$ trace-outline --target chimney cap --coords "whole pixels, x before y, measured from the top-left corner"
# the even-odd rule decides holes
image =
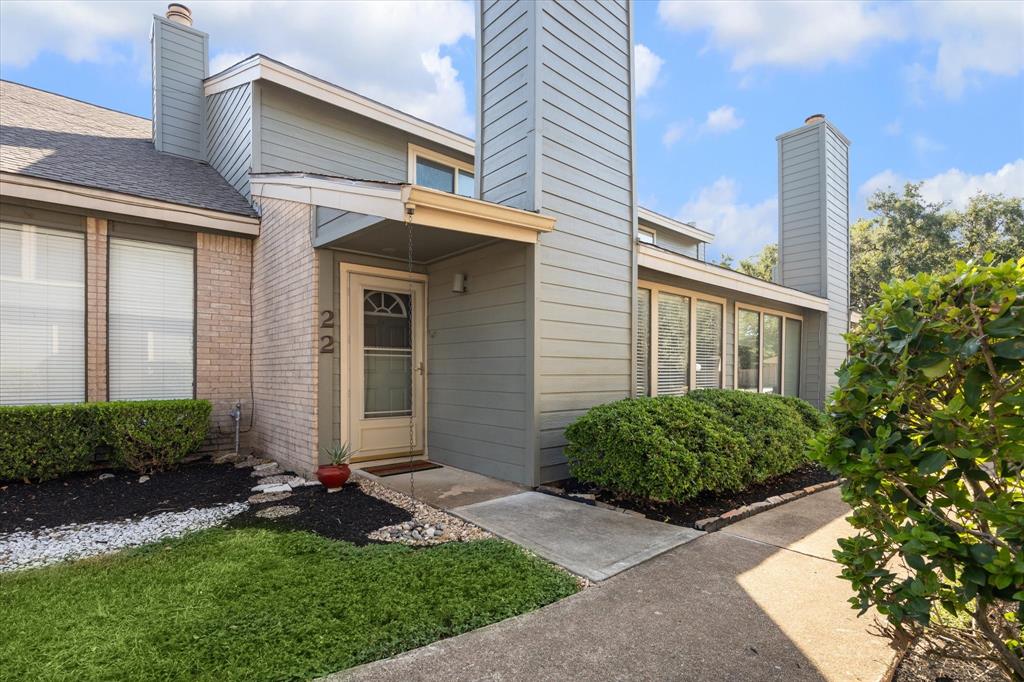
[[[186,5],[179,3],[170,3],[167,8],[165,17],[170,21],[191,27],[192,25],[192,15],[191,11]]]
[[[817,113],[811,115],[806,118],[804,124],[809,125],[825,121],[826,118],[824,114]]]

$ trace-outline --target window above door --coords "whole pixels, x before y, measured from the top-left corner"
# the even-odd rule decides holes
[[[475,197],[475,178],[473,165],[443,154],[409,143],[409,180],[414,184],[471,198]]]

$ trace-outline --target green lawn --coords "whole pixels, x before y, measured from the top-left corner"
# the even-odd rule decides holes
[[[577,591],[576,580],[506,542],[494,540],[447,544],[425,549],[376,545],[358,547],[302,532],[217,529],[111,556],[0,576],[0,679],[31,680],[263,680],[306,679],[388,656],[540,607]]]

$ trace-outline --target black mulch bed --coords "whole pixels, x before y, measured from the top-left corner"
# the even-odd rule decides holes
[[[595,494],[595,500],[642,513],[648,518],[677,525],[692,527],[699,520],[720,515],[732,509],[764,500],[772,496],[796,491],[811,485],[835,480],[835,476],[818,465],[808,464],[794,471],[753,486],[741,492],[720,494],[704,493],[682,504],[652,502],[648,500],[622,497],[588,484],[571,479],[564,481],[561,486],[566,496],[583,502],[587,500],[570,497],[574,494]]]
[[[366,538],[367,534],[382,527],[401,523],[412,520],[413,516],[410,512],[362,492],[359,486],[349,482],[338,493],[327,493],[320,485],[296,489],[288,499],[270,504],[255,505],[245,513],[234,518],[227,523],[228,527],[261,527],[282,530],[300,530],[313,532],[326,537],[362,545],[372,542]],[[263,519],[255,516],[255,511],[274,505],[292,505],[300,507],[300,511],[292,515],[273,519]]]
[[[249,468],[236,469],[231,465],[214,465],[206,460],[183,465],[174,470],[149,474],[150,480],[139,484],[139,473],[114,470],[112,478],[99,479],[104,472],[81,473],[37,484],[15,482],[0,484],[0,532],[24,531],[75,523],[101,522],[135,518],[165,512],[175,512],[246,500],[255,481]]]
[[[245,501],[253,494],[251,488],[259,483],[249,467],[237,469],[232,465],[201,461],[183,465],[173,470],[150,474],[149,480],[139,484],[140,474],[122,471],[112,472],[113,477],[99,478],[104,472],[82,473],[38,484],[16,482],[0,483],[0,533],[27,531],[69,524],[113,521]],[[320,486],[298,488],[284,501],[254,505],[228,523],[235,527],[264,527],[285,530],[306,530],[331,538],[361,544],[369,542],[365,535],[379,528],[412,520],[412,514],[383,500],[364,494],[357,484],[350,483],[337,493],[329,493]],[[299,506],[301,511],[290,516],[263,520],[255,516],[256,511],[276,504]]]

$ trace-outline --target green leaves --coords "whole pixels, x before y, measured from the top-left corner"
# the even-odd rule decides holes
[[[1021,478],[1024,461],[1024,258],[1014,262],[958,263],[951,272],[892,282],[883,288],[879,302],[865,312],[863,322],[847,337],[850,353],[839,374],[845,378],[828,403],[833,429],[815,439],[814,457],[844,478],[843,496],[854,509],[849,521],[859,534],[840,541],[842,574],[853,588],[858,609],[873,605],[895,625],[917,622],[928,628],[932,611],[941,607],[968,622],[976,600],[1005,600],[1024,593],[1024,482]],[[898,578],[885,575],[886,561],[896,553],[902,558],[907,572]]]

